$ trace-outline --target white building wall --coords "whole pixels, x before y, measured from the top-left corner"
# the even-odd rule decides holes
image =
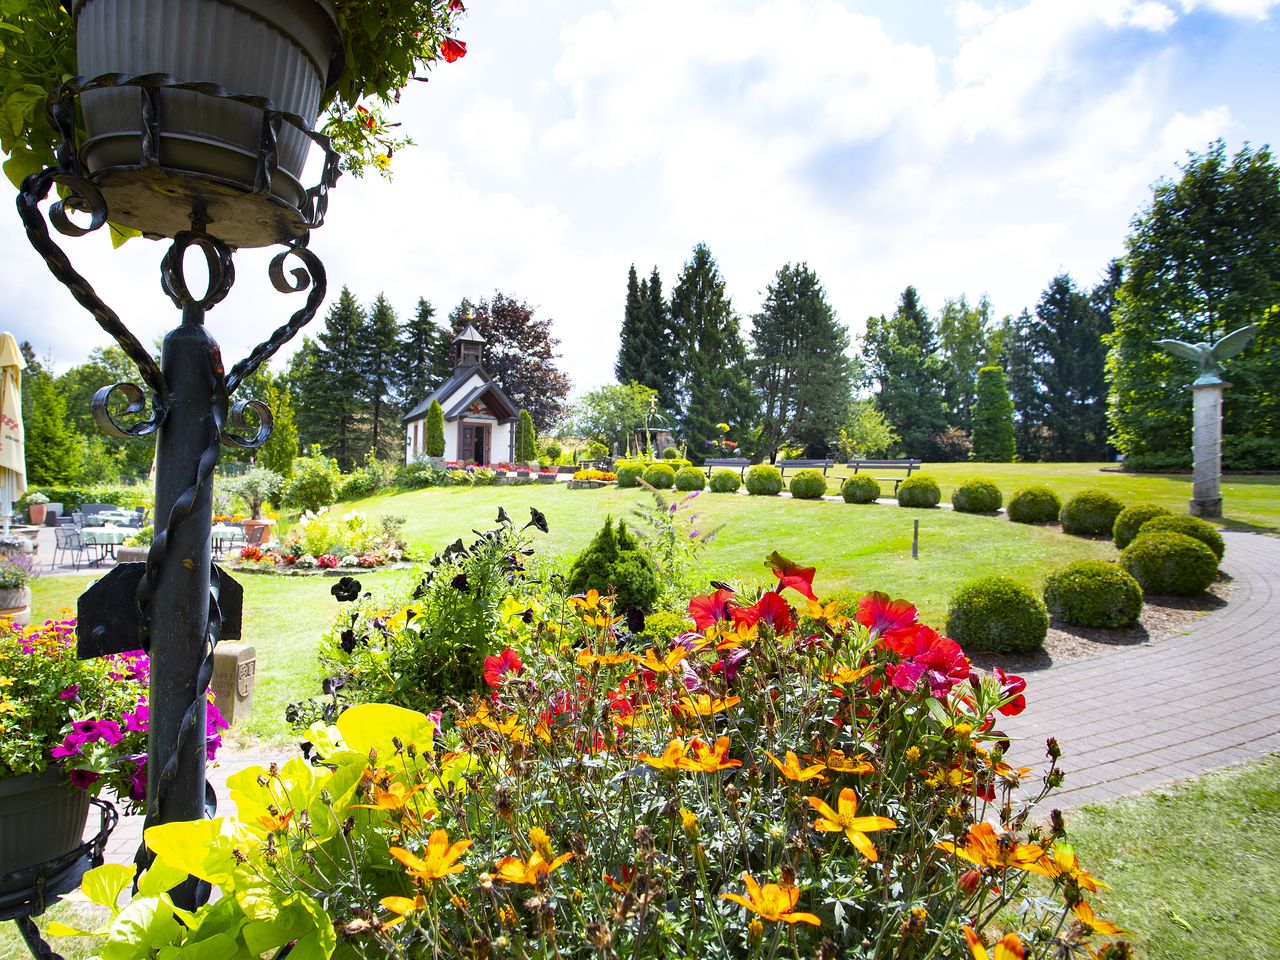
[[[493,426],[493,436],[491,446],[491,457],[493,463],[511,463],[511,441],[512,435],[511,431],[512,425],[499,423]]]

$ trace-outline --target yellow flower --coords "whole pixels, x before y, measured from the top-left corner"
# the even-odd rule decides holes
[[[844,605],[842,601],[832,601],[824,605],[820,601],[806,600],[806,614],[815,621],[828,624],[834,630],[842,629],[849,624],[850,618],[840,613]]]
[[[951,841],[938,842],[936,847],[982,867],[997,869],[1014,868],[1050,877],[1055,876],[1054,866],[1046,861],[1044,850],[1039,845],[1002,842],[989,822],[981,822],[968,829],[961,845]]]
[[[585,668],[595,664],[606,666],[629,662],[633,659],[633,655],[624,653],[606,654],[597,654],[588,648],[582,650],[577,654],[576,661],[577,665]]]
[[[534,850],[547,861],[553,860],[553,856],[549,837],[545,831],[539,827],[534,827],[528,831],[528,838]]]
[[[1078,885],[1082,889],[1095,893],[1108,885],[1093,877],[1087,871],[1080,867],[1073,846],[1064,842],[1054,843],[1049,859],[1047,875],[1064,877]]]
[[[16,704],[10,701],[0,701],[0,716],[9,713],[16,712],[17,708]]]
[[[0,688],[4,688],[10,686],[15,682],[13,678],[8,676],[0,676]]]
[[[418,791],[425,789],[425,783],[408,789],[403,782],[395,782],[385,788],[374,782],[372,790],[374,803],[370,804],[353,804],[354,807],[379,810],[394,814],[407,812],[412,817],[413,811],[405,811],[407,801]]]
[[[685,808],[681,808],[679,812],[681,818],[684,831],[690,839],[696,839],[698,835],[699,829],[698,821],[696,815]]]
[[[688,655],[689,651],[683,647],[676,647],[659,660],[653,647],[649,647],[645,649],[643,658],[631,654],[631,659],[640,666],[654,673],[669,673],[677,669],[679,665]]]
[[[685,696],[678,704],[679,709],[688,716],[700,716],[705,717],[715,715],[740,703],[740,698],[735,696],[724,698],[717,698],[705,693],[692,697]]]
[[[875,769],[872,764],[864,759],[862,754],[852,757],[847,756],[843,751],[832,748],[824,758],[809,756],[804,757],[809,764],[822,763],[830,770],[835,772],[858,775],[871,772]]]
[[[697,772],[714,772],[743,766],[742,760],[728,759],[729,740],[728,736],[720,736],[713,745],[709,746],[699,739],[695,739],[689,744],[695,758],[685,760],[681,769]]]
[[[579,616],[586,625],[599,628],[607,628],[620,621],[621,617],[612,616],[609,609],[613,600],[612,596],[601,596],[597,590],[590,588],[583,597],[570,597],[569,602],[576,610]]]
[[[841,665],[836,670],[824,673],[824,679],[841,686],[850,686],[873,670],[874,665],[868,665],[857,668]]]
[[[416,881],[429,883],[463,871],[464,867],[456,862],[462,853],[472,845],[472,840],[461,840],[451,844],[446,830],[441,829],[433,832],[428,841],[425,857],[421,858],[400,847],[391,847],[389,853],[406,867],[409,875]]]
[[[845,787],[838,797],[838,810],[834,810],[820,798],[811,796],[807,798],[811,806],[820,815],[813,827],[821,832],[843,832],[856,849],[871,861],[876,861],[878,857],[876,850],[866,833],[896,828],[896,822],[888,818],[876,816],[857,817],[857,797],[853,788]]]
[[[420,891],[414,899],[398,896],[389,896],[381,899],[382,906],[397,916],[381,925],[382,931],[386,931],[398,924],[404,922],[407,917],[425,909],[426,904],[423,896]]]
[[[374,161],[378,168],[384,170],[390,167],[391,159],[390,154],[380,154],[374,157]]]
[[[787,750],[785,764],[772,754],[766,751],[766,755],[787,779],[801,782],[813,779],[825,779],[821,774],[826,768],[824,764],[816,763],[802,768],[796,755],[793,751]]]
[[[963,931],[971,951],[973,960],[1025,960],[1025,951],[1021,941],[1016,934],[1010,933],[1005,935],[994,948],[994,954],[988,955],[982,940],[970,927],[964,926]]]
[[[1091,905],[1082,900],[1071,908],[1079,921],[1091,930],[1109,936],[1117,936],[1126,933],[1123,929],[1111,922],[1097,917]]]
[[[737,903],[756,914],[763,919],[771,922],[804,923],[821,926],[819,918],[813,914],[793,912],[798,901],[800,892],[798,888],[792,885],[765,884],[762,889],[749,873],[744,873],[742,877],[747,889],[747,897],[732,893],[720,894],[721,898]]]
[[[673,739],[664,750],[663,754],[659,757],[648,754],[640,754],[632,758],[641,761],[650,766],[661,770],[673,772],[684,769],[684,764],[689,761],[688,752],[689,747],[680,739]]]
[[[914,763],[920,759],[921,753],[920,748],[913,746],[906,751],[905,758],[910,763]]]
[[[501,858],[496,864],[496,879],[514,884],[535,885],[574,857],[572,852],[549,859],[535,849],[527,861],[514,857]],[[549,846],[547,852],[551,853]]]

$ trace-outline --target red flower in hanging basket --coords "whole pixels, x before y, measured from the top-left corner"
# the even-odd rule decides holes
[[[441,54],[446,62],[452,63],[465,56],[467,51],[465,42],[452,38],[446,38],[443,42],[441,48]]]

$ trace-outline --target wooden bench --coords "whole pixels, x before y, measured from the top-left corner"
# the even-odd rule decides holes
[[[923,463],[919,460],[903,459],[856,459],[848,462],[847,466],[855,475],[862,470],[884,471],[891,470],[903,470],[907,475],[903,477],[873,477],[879,482],[893,482],[895,495],[900,483],[905,479],[910,476],[913,471],[921,469]]]
[[[834,467],[834,461],[829,459],[825,460],[813,459],[784,459],[777,462],[780,473],[784,476],[787,469],[812,469],[821,470],[824,476]]]
[[[749,459],[743,458],[708,458],[703,462],[709,479],[713,470],[717,468],[726,468],[738,470],[740,476],[744,476],[746,470],[751,464]]]

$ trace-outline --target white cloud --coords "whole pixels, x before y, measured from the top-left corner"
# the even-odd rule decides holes
[[[1225,15],[1260,21],[1268,17],[1271,10],[1280,4],[1280,0],[1181,0],[1182,8],[1188,12],[1203,8]]]
[[[455,123],[456,142],[474,165],[511,176],[521,174],[531,138],[531,126],[527,118],[520,113],[509,99],[480,98],[474,106]]]

